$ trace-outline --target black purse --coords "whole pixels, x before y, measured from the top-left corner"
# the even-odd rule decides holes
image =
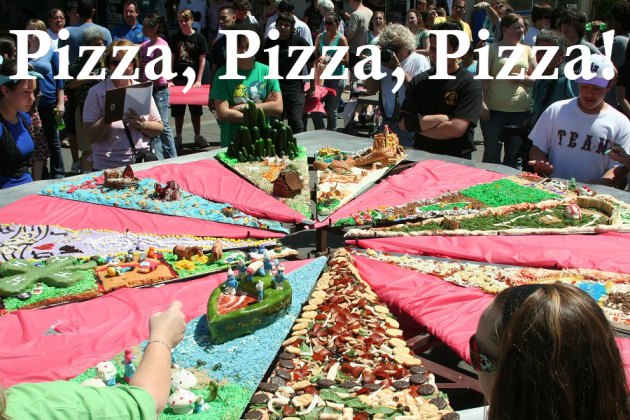
[[[149,149],[140,151],[137,150],[133,141],[129,127],[127,123],[123,122],[124,127],[133,155],[134,159],[133,163],[151,162],[159,160],[155,153]]]

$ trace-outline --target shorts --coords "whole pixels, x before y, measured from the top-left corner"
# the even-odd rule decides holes
[[[183,117],[185,114],[186,106],[188,106],[191,116],[197,116],[199,117],[203,115],[203,107],[200,105],[171,105],[171,116],[174,118]]]
[[[81,152],[92,152],[92,145],[87,139],[83,128],[82,121],[82,115],[80,107],[76,107],[74,112],[75,118],[75,126],[76,128],[75,132],[77,140],[78,148]]]

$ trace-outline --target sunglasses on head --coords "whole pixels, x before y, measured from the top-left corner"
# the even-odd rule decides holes
[[[476,333],[470,337],[469,343],[470,351],[471,364],[475,371],[486,373],[492,373],[497,371],[497,367],[490,357],[484,354],[480,349],[476,339]]]

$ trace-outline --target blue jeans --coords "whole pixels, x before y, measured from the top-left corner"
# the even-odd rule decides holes
[[[343,80],[332,79],[328,79],[324,81],[324,86],[331,88],[336,90],[337,95],[327,95],[325,98],[325,108],[327,115],[327,125],[326,129],[336,131],[337,127],[338,109],[339,101],[341,97],[343,90]]]
[[[153,139],[154,152],[160,160],[175,157],[177,157],[176,147],[173,134],[170,127],[168,114],[170,99],[170,92],[168,88],[153,92],[153,97],[164,126],[163,130],[159,137]]]
[[[519,125],[530,116],[530,112],[507,112],[490,110],[490,120],[486,122],[481,120],[480,124],[484,140],[484,147],[483,162],[490,163],[500,163],[515,168],[519,166],[518,160],[522,142],[520,138],[512,137],[505,145],[505,154],[501,162],[501,154],[503,144],[498,140],[505,125]]]
[[[65,177],[65,172],[63,158],[60,143],[60,138],[54,111],[55,105],[51,104],[49,105],[40,105],[38,109],[44,133],[46,137],[48,147],[50,156],[50,177],[56,179],[60,179]]]

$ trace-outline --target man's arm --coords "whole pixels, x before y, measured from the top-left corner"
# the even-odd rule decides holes
[[[534,172],[542,176],[549,177],[553,172],[553,166],[548,161],[548,155],[536,146],[533,145],[530,150],[529,157],[529,165],[533,168]]]
[[[459,118],[453,118],[449,120],[447,116],[443,115],[428,116],[428,117],[446,117],[447,121],[440,122],[439,124],[425,131],[421,131],[423,136],[436,140],[447,140],[459,138],[465,134],[470,124],[470,121]],[[436,118],[432,120],[434,121],[438,119]]]
[[[592,180],[591,183],[603,185],[616,188],[620,186],[626,177],[628,172],[626,168],[622,165],[619,165],[607,170],[605,174],[598,180]]]
[[[351,43],[354,38],[357,34],[358,24],[358,20],[357,16],[354,12],[350,17],[348,24],[348,30],[346,36],[348,43]]]

